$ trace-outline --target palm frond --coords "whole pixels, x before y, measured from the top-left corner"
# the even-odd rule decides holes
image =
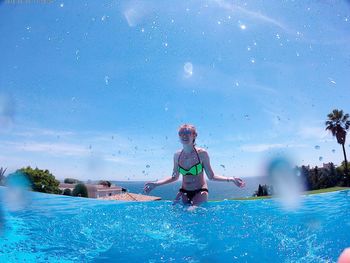
[[[3,167],[0,167],[0,177],[4,176],[5,172],[6,172],[7,168],[4,169]]]
[[[332,131],[332,135],[336,137],[339,144],[345,143],[346,133],[350,126],[349,115],[350,114],[345,114],[344,115],[343,110],[333,109],[333,111],[327,115],[328,119],[325,123],[326,127],[326,130]]]

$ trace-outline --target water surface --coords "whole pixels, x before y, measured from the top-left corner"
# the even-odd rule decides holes
[[[0,261],[15,262],[27,260],[27,262],[150,262],[306,262],[335,262],[343,249],[350,246],[350,219],[350,191],[337,192],[303,197],[301,208],[297,211],[286,211],[281,209],[278,202],[274,200],[233,201],[210,202],[193,212],[189,212],[184,206],[172,206],[171,202],[163,201],[144,203],[128,203],[87,199],[36,193],[30,193],[31,201],[23,210],[12,211],[10,205],[2,203],[5,224],[0,242]],[[4,188],[0,191],[4,195]]]

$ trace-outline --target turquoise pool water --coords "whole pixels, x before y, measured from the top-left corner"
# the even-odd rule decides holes
[[[287,211],[280,209],[279,202],[272,200],[211,202],[193,212],[189,212],[183,206],[172,206],[170,202],[164,201],[145,203],[124,203],[33,193],[29,193],[30,200],[25,207],[14,209],[7,202],[1,201],[3,226],[0,241],[0,262],[335,262],[343,249],[350,246],[350,190],[332,193],[303,197],[301,209],[294,211]],[[4,189],[0,189],[0,193],[4,196]]]

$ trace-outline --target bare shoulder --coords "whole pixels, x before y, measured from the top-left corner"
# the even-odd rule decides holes
[[[178,160],[179,156],[180,156],[181,150],[179,150],[175,152],[174,157],[175,160]]]
[[[208,156],[208,152],[203,148],[196,147],[196,149],[200,157],[205,158],[209,157]]]

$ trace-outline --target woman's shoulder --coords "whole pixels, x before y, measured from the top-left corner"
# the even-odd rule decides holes
[[[175,158],[178,158],[182,151],[183,150],[179,150],[175,152],[174,155]]]
[[[206,150],[204,148],[196,147],[196,149],[199,155],[204,156],[206,156],[208,154]]]

